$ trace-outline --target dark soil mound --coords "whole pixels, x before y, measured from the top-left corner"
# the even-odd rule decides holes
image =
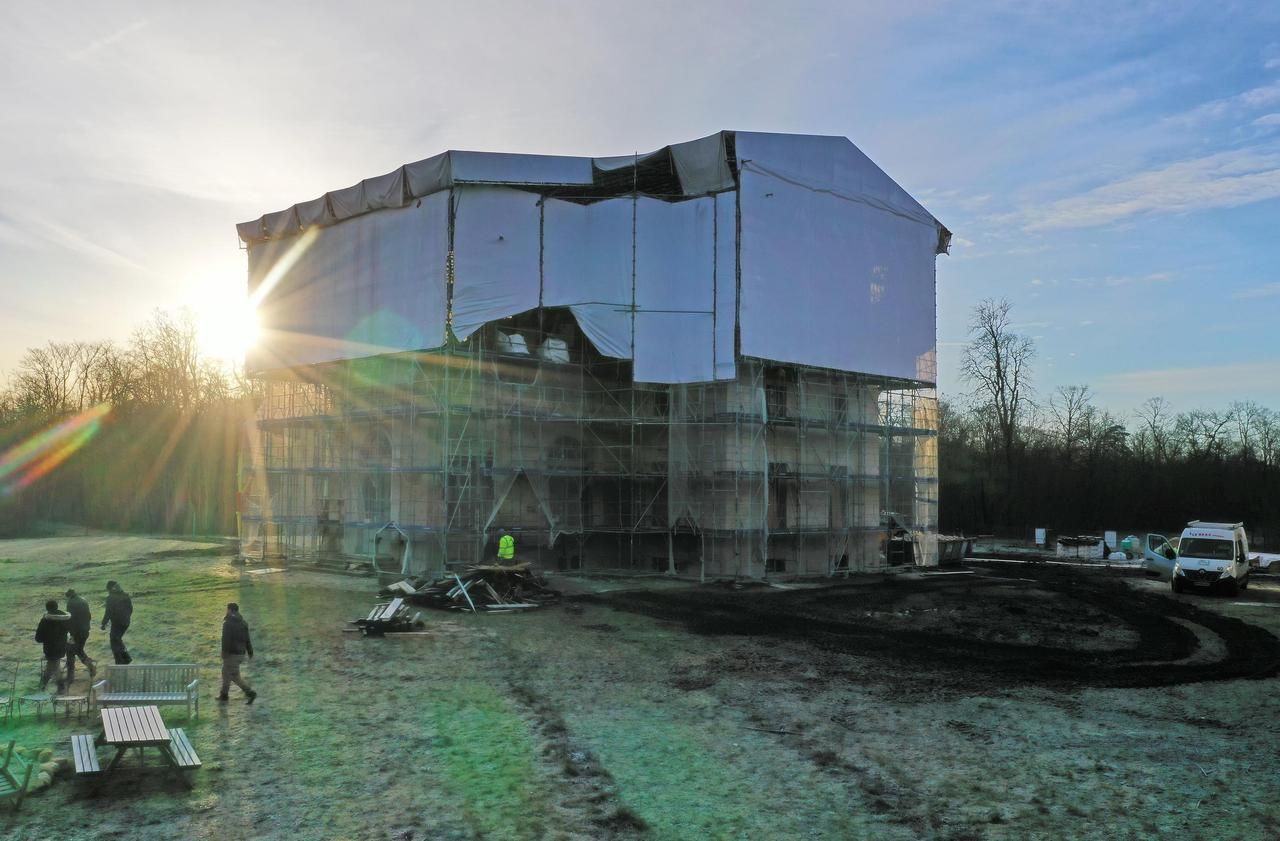
[[[1144,687],[1230,679],[1271,677],[1280,671],[1280,640],[1265,630],[1183,601],[1126,587],[1119,572],[1048,566],[994,564],[977,570],[975,575],[941,575],[934,577],[874,576],[830,586],[786,591],[745,589],[737,591],[711,586],[664,592],[626,591],[581,598],[615,608],[684,623],[696,633],[780,638],[812,647],[816,652],[879,658],[901,669],[951,673],[948,685],[1037,684],[1060,686]],[[1201,637],[1218,636],[1217,656],[1204,656]]]

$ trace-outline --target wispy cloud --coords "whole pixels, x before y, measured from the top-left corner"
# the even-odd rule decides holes
[[[1165,123],[1171,125],[1192,125],[1210,120],[1220,119],[1241,114],[1247,111],[1269,106],[1280,102],[1280,80],[1272,83],[1253,88],[1232,96],[1210,101],[1184,112],[1166,118]]]
[[[64,224],[28,214],[25,218],[9,217],[0,217],[0,239],[14,244],[27,245],[43,242],[88,258],[94,262],[104,263],[142,273],[148,272],[145,267],[127,255],[107,245],[103,244]]]
[[[1072,278],[1070,282],[1073,286],[1091,288],[1100,286],[1115,287],[1152,283],[1163,283],[1172,280],[1172,275],[1168,272],[1153,272],[1143,275],[1109,275],[1101,278],[1091,277]]]
[[[1152,396],[1172,397],[1193,395],[1198,399],[1217,399],[1237,396],[1246,392],[1273,394],[1280,390],[1280,358],[1265,361],[1186,367],[1139,370],[1105,375],[1094,381],[1094,390],[1099,393],[1126,395],[1130,399]]]
[[[93,54],[109,46],[126,38],[149,25],[149,21],[144,19],[133,22],[101,38],[91,41],[86,47],[71,54],[69,58],[75,61],[83,60]]]
[[[1089,227],[1115,223],[1141,216],[1165,213],[1182,213],[1213,208],[1233,207],[1280,197],[1280,154],[1245,149],[1221,152],[1152,169],[1024,213],[1024,230],[1035,231]]]
[[[1168,282],[1172,277],[1170,273],[1166,272],[1155,272],[1144,275],[1138,276],[1109,276],[1103,279],[1104,284],[1111,287],[1115,287],[1122,286],[1145,283],[1159,283]]]
[[[1262,285],[1241,290],[1234,293],[1231,297],[1236,300],[1243,300],[1276,297],[1280,297],[1280,282],[1270,282]]]
[[[1280,126],[1280,113],[1271,113],[1257,118],[1253,122],[1254,125],[1261,126]]]

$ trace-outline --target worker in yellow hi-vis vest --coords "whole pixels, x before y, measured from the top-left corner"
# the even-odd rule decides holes
[[[515,540],[513,536],[503,530],[498,542],[498,561],[499,565],[510,565],[514,563],[515,549]]]

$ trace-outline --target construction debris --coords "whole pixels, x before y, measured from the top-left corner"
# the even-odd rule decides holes
[[[352,622],[360,633],[366,636],[381,636],[387,633],[403,633],[426,627],[420,620],[420,611],[409,617],[409,609],[403,598],[394,598],[390,601],[376,604],[367,617]]]
[[[462,573],[452,573],[434,581],[423,579],[406,579],[390,585],[382,590],[382,596],[417,606],[478,612],[510,612],[532,609],[560,599],[560,593],[548,587],[544,578],[531,570],[529,562],[512,565],[488,565],[467,567]]]

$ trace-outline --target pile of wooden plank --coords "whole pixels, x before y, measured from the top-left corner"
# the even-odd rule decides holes
[[[365,636],[381,636],[387,633],[400,633],[412,631],[423,626],[417,613],[410,617],[410,609],[403,598],[393,598],[389,601],[377,603],[366,617],[352,621],[358,631]]]
[[[545,580],[531,570],[528,563],[507,566],[488,565],[467,567],[462,573],[452,573],[438,580],[406,579],[383,589],[383,596],[399,599],[413,605],[445,609],[493,613],[529,610],[559,599],[560,593],[547,587]]]

